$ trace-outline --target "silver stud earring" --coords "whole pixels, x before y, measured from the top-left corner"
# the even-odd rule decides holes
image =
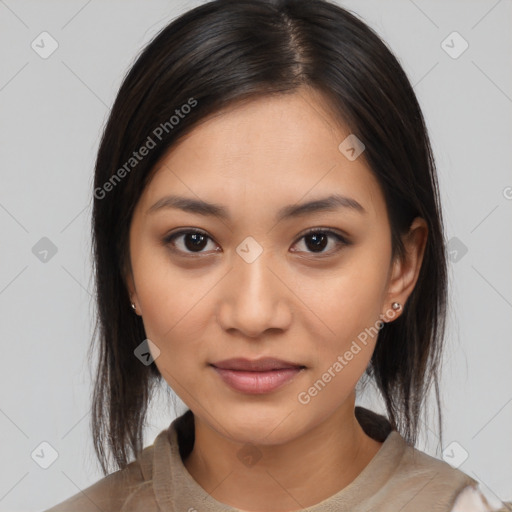
[[[133,303],[131,303],[132,310],[133,309],[136,313],[136,305]]]
[[[402,306],[401,305],[401,304],[397,302],[393,302],[391,306],[393,310],[398,311],[396,310],[400,310]]]

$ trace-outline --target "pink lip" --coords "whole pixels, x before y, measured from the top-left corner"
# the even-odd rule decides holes
[[[259,394],[268,393],[276,390],[293,379],[298,374],[305,368],[296,367],[292,367],[275,370],[263,371],[246,371],[218,368],[212,365],[213,368],[226,384],[236,390],[250,394]]]
[[[255,360],[251,360],[244,358],[234,358],[216,362],[212,364],[216,368],[233,370],[248,371],[265,371],[295,368],[303,368],[303,365],[275,358],[267,357],[266,357]]]

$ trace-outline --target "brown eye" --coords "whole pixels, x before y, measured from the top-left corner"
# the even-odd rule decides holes
[[[307,247],[312,249],[313,252],[321,252],[328,244],[328,240],[329,236],[324,233],[320,232],[316,233],[304,237]]]
[[[194,229],[182,230],[167,236],[163,240],[164,245],[169,246],[173,252],[183,255],[201,255],[221,251],[220,247],[215,248],[215,244],[211,238],[205,232]],[[330,229],[325,229],[315,228],[310,230],[301,237],[299,241],[304,240],[305,250],[292,249],[292,252],[304,252],[312,254],[329,255],[338,251],[344,246],[350,245],[350,242],[342,235]],[[205,251],[210,241],[213,245],[212,251]]]
[[[184,230],[171,234],[164,239],[164,245],[170,245],[173,251],[185,254],[202,253],[204,249],[208,245],[208,241],[212,239],[204,232],[197,230]]]
[[[324,229],[315,228],[310,230],[298,240],[304,240],[304,246],[306,247],[306,251],[293,250],[293,252],[306,252],[322,254],[329,254],[337,251],[343,246],[350,245],[347,239],[335,231]],[[328,247],[330,238],[334,240],[334,248],[324,252],[324,248]]]

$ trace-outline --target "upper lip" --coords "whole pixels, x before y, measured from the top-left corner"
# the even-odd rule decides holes
[[[212,365],[218,368],[243,371],[265,371],[292,368],[304,368],[304,365],[275,358],[266,357],[255,360],[251,360],[244,358],[233,358],[212,363]]]

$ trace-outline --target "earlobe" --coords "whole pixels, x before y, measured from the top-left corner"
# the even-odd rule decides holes
[[[417,217],[412,222],[408,233],[402,237],[405,253],[402,259],[397,258],[393,263],[392,269],[385,302],[383,306],[383,312],[381,316],[384,322],[391,321],[399,316],[403,311],[408,298],[414,289],[421,269],[428,233],[428,226],[423,218]]]
[[[138,302],[136,296],[136,294],[132,294],[134,295],[130,295],[130,297],[131,307],[136,314],[140,316],[138,311],[141,309],[138,306]]]
[[[139,316],[138,310],[141,310],[138,306],[137,293],[136,295],[133,275],[130,268],[129,270],[125,272],[125,281],[126,287],[130,300],[130,304],[133,311]]]
[[[381,315],[381,319],[384,323],[388,323],[392,321],[400,315],[403,308],[402,304],[396,301],[391,303],[391,307],[387,307],[385,312]]]

